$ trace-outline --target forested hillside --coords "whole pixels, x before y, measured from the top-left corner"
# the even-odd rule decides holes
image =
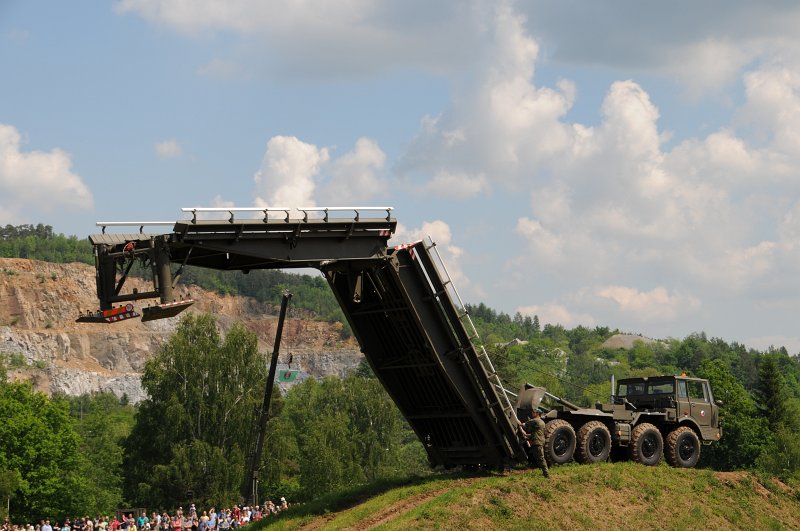
[[[263,392],[266,375],[251,332],[239,327],[222,338],[211,316],[187,316],[156,357],[147,362],[142,382],[151,397],[136,408],[105,395],[75,399],[49,398],[33,391],[28,384],[7,382],[0,362],[0,498],[10,497],[12,515],[25,520],[109,511],[121,505],[167,508],[186,504],[190,498],[205,505],[224,505],[238,500],[251,434],[249,428]],[[512,317],[481,304],[468,308],[494,363],[510,390],[528,382],[547,387],[551,392],[587,406],[608,398],[610,377],[686,373],[711,379],[716,399],[722,400],[723,440],[702,450],[701,467],[724,471],[743,470],[778,478],[794,488],[800,484],[800,359],[780,347],[759,351],[697,332],[682,339],[638,340],[623,348],[610,340],[619,331],[606,327],[568,329],[518,314]],[[288,496],[294,501],[311,501],[338,490],[412,474],[427,474],[423,448],[366,364],[345,379],[307,380],[275,400],[262,467],[260,497]],[[280,273],[201,276],[187,279],[216,284],[217,290],[239,290],[277,301],[282,285],[320,295],[310,304],[322,314],[336,305],[323,279]],[[43,253],[34,256],[65,260],[84,243],[55,234],[45,226],[5,229],[0,244],[0,253]]]

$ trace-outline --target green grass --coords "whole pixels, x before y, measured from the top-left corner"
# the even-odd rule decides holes
[[[624,522],[636,522],[636,527],[650,529],[741,529],[779,529],[795,527],[800,520],[800,509],[796,492],[768,478],[760,478],[748,473],[718,474],[709,470],[673,469],[665,465],[646,467],[631,463],[606,463],[594,465],[567,465],[551,469],[552,479],[546,480],[538,470],[516,470],[506,474],[495,473],[480,475],[454,474],[402,479],[370,485],[328,497],[291,510],[279,518],[258,524],[273,529],[293,529],[309,524],[322,529],[353,529],[375,527],[379,529],[566,529],[591,528],[601,530],[629,527]]]

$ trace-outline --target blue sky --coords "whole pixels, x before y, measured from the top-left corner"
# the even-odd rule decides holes
[[[309,206],[392,205],[401,225],[396,242],[432,235],[440,247],[463,298],[510,313],[537,314],[543,322],[609,326],[654,337],[681,337],[699,331],[762,349],[772,344],[800,351],[796,319],[800,299],[800,103],[800,7],[793,2],[683,1],[669,3],[504,1],[374,1],[138,0],[75,2],[0,0],[0,224],[49,223],[59,232],[86,236],[98,220],[172,220],[187,206]]]

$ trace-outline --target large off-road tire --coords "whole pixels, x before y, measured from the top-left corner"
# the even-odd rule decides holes
[[[609,430],[602,422],[596,421],[589,421],[582,426],[578,431],[577,440],[576,457],[579,462],[584,464],[607,461],[611,450],[611,436]]]
[[[563,464],[572,460],[575,451],[576,443],[576,437],[573,427],[566,421],[561,419],[557,419],[547,422],[545,429],[545,437],[544,454],[548,465]]]
[[[663,438],[657,427],[649,423],[642,423],[633,428],[631,439],[631,443],[629,448],[631,459],[639,463],[649,466],[655,466],[660,462],[663,451]]]
[[[672,431],[667,437],[665,455],[667,461],[672,467],[687,468],[691,468],[697,465],[700,457],[701,443],[696,433],[689,426],[681,426]]]

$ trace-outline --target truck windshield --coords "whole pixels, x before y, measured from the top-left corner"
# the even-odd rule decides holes
[[[641,395],[645,394],[645,382],[636,382],[634,383],[621,383],[618,385],[617,396],[622,397],[634,395]]]
[[[670,381],[665,382],[658,382],[650,383],[648,387],[648,394],[652,395],[663,394],[674,394],[674,382]]]
[[[617,396],[622,397],[637,395],[639,396],[648,395],[661,395],[674,393],[674,381],[662,381],[660,382],[633,382],[619,383],[617,392]]]

